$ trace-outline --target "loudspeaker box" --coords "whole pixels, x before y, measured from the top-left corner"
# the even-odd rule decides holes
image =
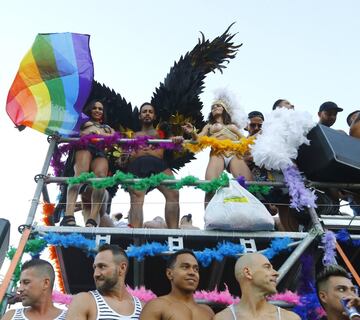
[[[360,183],[360,139],[349,136],[344,133],[319,124],[309,132],[307,137],[310,141],[310,146],[302,145],[299,149],[297,163],[300,171],[304,172],[306,178],[313,181],[330,182]]]
[[[10,223],[8,220],[1,218],[0,219],[0,269],[2,265],[8,251],[9,244],[10,230]]]

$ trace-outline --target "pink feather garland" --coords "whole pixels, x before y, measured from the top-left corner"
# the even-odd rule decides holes
[[[216,289],[211,292],[203,290],[194,292],[194,298],[199,300],[203,300],[226,305],[235,304],[241,300],[237,297],[232,296],[228,289],[229,288],[225,285],[225,291],[220,291]],[[149,290],[142,286],[142,287],[133,289],[127,286],[129,293],[138,298],[142,301],[145,302],[151,301],[157,297],[151,290]],[[277,300],[286,302],[297,305],[300,303],[300,296],[297,294],[287,290],[283,293],[279,293],[271,296],[268,300]],[[53,302],[61,304],[68,305],[71,303],[73,296],[74,295],[64,294],[58,291],[54,291],[52,296],[53,298]]]

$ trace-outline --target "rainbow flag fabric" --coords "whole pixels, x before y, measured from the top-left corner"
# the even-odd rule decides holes
[[[27,126],[46,134],[51,135],[56,134],[65,137],[78,135],[80,126],[89,118],[81,112],[91,90],[94,73],[93,65],[89,45],[89,35],[70,33],[50,33],[48,34],[38,34],[31,48],[22,60],[14,81],[8,93],[6,109],[9,116],[16,126]]]

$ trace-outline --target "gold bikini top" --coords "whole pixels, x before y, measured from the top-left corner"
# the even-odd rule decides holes
[[[235,133],[229,129],[224,125],[223,126],[220,130],[213,133],[210,133],[210,127],[209,127],[207,135],[215,138],[219,138],[219,137],[224,136],[228,139],[235,141],[239,140],[240,137]],[[225,140],[224,137],[222,137],[222,140]]]

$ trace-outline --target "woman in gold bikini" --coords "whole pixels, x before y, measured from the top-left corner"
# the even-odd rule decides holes
[[[197,133],[196,129],[191,123],[187,123],[182,127],[186,133],[191,134],[193,139],[196,140],[202,136],[207,136],[222,140],[226,140],[236,141],[240,140],[243,136],[238,127],[232,121],[229,111],[230,105],[223,99],[218,99],[213,102],[208,119],[208,123],[204,126],[200,133]],[[220,154],[211,149],[209,162],[206,170],[205,179],[210,180],[219,177],[223,171],[225,169],[233,175],[233,177],[244,176],[247,181],[252,180],[252,174],[246,163],[240,155],[232,151],[225,151]],[[213,193],[206,193],[205,198],[205,208],[213,196]]]

